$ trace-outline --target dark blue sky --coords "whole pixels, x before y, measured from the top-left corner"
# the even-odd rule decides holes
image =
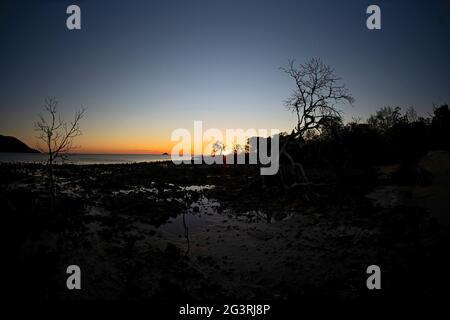
[[[292,58],[302,62],[312,57],[321,57],[325,63],[332,65],[356,98],[354,107],[343,107],[347,120],[354,116],[365,118],[384,105],[414,106],[420,115],[431,112],[432,103],[450,103],[450,1],[212,1],[2,1],[0,12],[0,134],[16,135],[32,145],[33,137],[33,124],[46,96],[57,96],[65,113],[83,105],[89,108],[83,124],[84,134],[81,145],[88,151],[99,150],[154,149],[170,139],[170,132],[178,127],[192,128],[193,120],[204,120],[206,127],[229,128],[275,128],[290,130],[296,119],[283,107],[283,100],[289,96],[293,84],[278,68]],[[66,6],[78,3],[82,12],[82,31],[66,30]],[[379,4],[382,12],[382,30],[371,31],[366,28],[366,9],[369,4]]]

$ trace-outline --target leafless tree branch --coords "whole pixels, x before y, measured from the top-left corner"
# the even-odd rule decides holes
[[[342,112],[336,107],[343,103],[353,103],[354,99],[348,89],[341,83],[341,79],[335,75],[334,69],[324,63],[318,58],[313,58],[303,64],[301,64],[297,67],[294,60],[289,60],[287,67],[279,68],[294,80],[295,84],[295,88],[290,97],[284,102],[287,109],[295,113],[297,120],[297,125],[290,135],[285,140],[280,149],[280,163],[280,178],[284,188],[288,190],[300,186],[310,186],[302,165],[293,158],[289,151],[292,147],[300,148],[305,139],[306,134],[312,130],[320,130],[333,120],[342,118]],[[287,183],[289,177],[293,182]]]
[[[55,97],[50,97],[45,100],[43,108],[46,116],[39,114],[39,119],[34,126],[34,130],[38,133],[37,137],[41,144],[38,145],[39,151],[48,155],[47,163],[50,186],[50,192],[53,211],[53,206],[55,194],[55,189],[53,173],[53,164],[56,159],[59,158],[63,161],[67,158],[67,154],[73,147],[73,143],[74,139],[82,134],[80,127],[80,122],[85,113],[86,109],[82,107],[81,109],[75,112],[73,120],[68,123],[62,120],[57,111],[58,102]]]

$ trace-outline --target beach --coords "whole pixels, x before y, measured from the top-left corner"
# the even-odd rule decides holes
[[[83,165],[58,164],[55,168],[57,203],[55,212],[50,212],[45,167],[41,164],[0,164],[2,197],[5,221],[2,226],[12,246],[8,249],[10,273],[15,276],[12,290],[19,296],[31,299],[82,300],[167,300],[222,301],[227,299],[285,301],[300,299],[304,301],[362,301],[373,298],[391,300],[398,296],[434,298],[445,288],[445,282],[438,281],[449,264],[444,259],[448,248],[448,226],[438,218],[444,211],[445,199],[432,201],[437,210],[429,207],[416,188],[410,192],[392,184],[385,168],[307,168],[317,198],[308,197],[302,189],[287,193],[277,188],[261,185],[258,167],[249,165],[175,165],[170,162],[150,163]],[[441,170],[436,186],[437,190],[448,189],[448,170],[442,173],[442,163],[449,163],[449,153],[430,154],[422,161]],[[383,294],[368,291],[365,284],[367,267],[374,264],[381,266],[383,273]],[[82,291],[66,290],[67,265],[79,265],[83,273]],[[428,194],[436,194],[432,185],[426,186]],[[393,199],[386,202],[386,189]],[[39,277],[28,270],[39,272]]]

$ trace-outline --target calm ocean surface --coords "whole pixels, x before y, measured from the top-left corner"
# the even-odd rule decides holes
[[[107,164],[130,163],[147,162],[166,161],[171,160],[170,155],[142,154],[71,154],[65,163],[78,164]],[[20,153],[0,153],[0,162],[18,163],[45,163],[46,159],[46,154]]]

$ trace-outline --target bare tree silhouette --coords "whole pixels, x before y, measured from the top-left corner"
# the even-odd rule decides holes
[[[329,124],[342,117],[341,112],[337,107],[342,103],[353,103],[354,99],[347,88],[341,83],[341,78],[337,77],[331,67],[323,63],[321,59],[317,58],[313,58],[297,67],[294,60],[289,60],[288,66],[279,68],[290,76],[295,82],[295,88],[292,94],[285,102],[286,107],[293,112],[294,112],[297,118],[297,125],[290,135],[288,135],[280,149],[280,169],[279,173],[284,188],[289,189],[301,185],[309,185],[309,182],[304,171],[302,164],[294,159],[288,151],[293,148],[301,148],[305,141],[306,135],[313,130],[319,132]],[[286,178],[290,178],[289,183]]]
[[[212,149],[211,155],[214,156],[216,156],[219,152],[219,155],[222,155],[226,148],[226,145],[218,140],[213,144]]]
[[[73,120],[69,123],[61,119],[57,111],[58,102],[55,97],[50,97],[45,99],[44,110],[48,117],[39,114],[39,119],[35,124],[35,130],[39,133],[38,138],[44,145],[38,145],[38,150],[48,155],[47,168],[49,183],[49,189],[51,205],[51,210],[54,211],[55,199],[55,185],[53,165],[55,161],[59,158],[63,161],[67,159],[67,154],[73,147],[73,142],[76,137],[82,134],[79,125],[80,120],[83,118],[85,111],[85,107],[75,112]]]

